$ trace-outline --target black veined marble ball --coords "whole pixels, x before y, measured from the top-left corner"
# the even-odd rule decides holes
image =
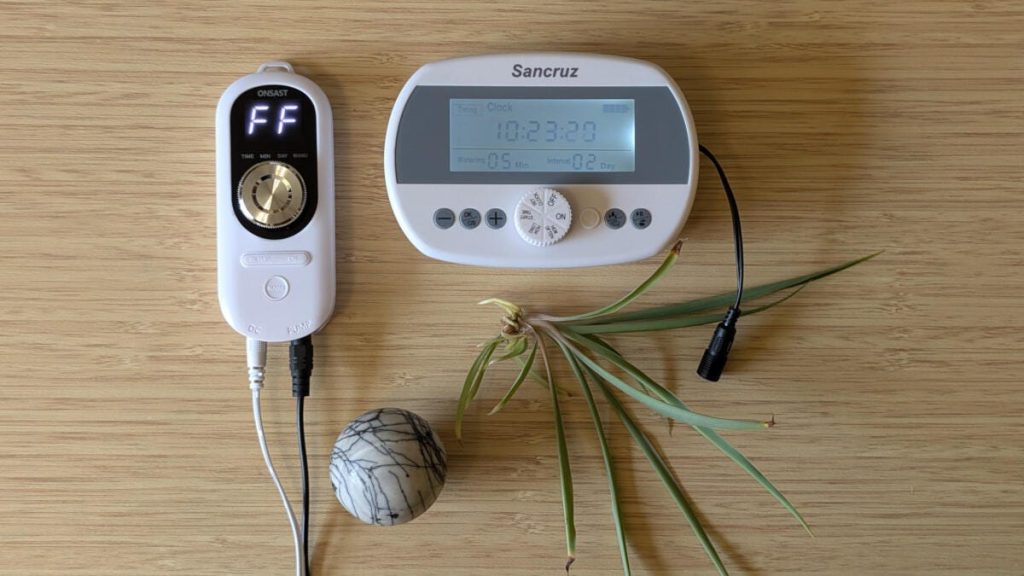
[[[344,508],[363,523],[379,525],[393,525],[410,521],[424,512],[434,503],[444,486],[447,473],[446,453],[443,444],[428,422],[413,412],[398,408],[382,408],[366,412],[358,417],[343,429],[333,446],[330,469],[331,481],[338,499]]]

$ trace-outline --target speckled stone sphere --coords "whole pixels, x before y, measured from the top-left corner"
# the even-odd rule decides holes
[[[336,440],[332,453],[330,471],[331,481],[338,499],[344,508],[363,523],[379,525],[394,525],[412,520],[427,510],[434,502],[443,488],[447,472],[446,454],[443,444],[426,420],[412,412],[397,408],[383,408],[364,413],[344,428]]]

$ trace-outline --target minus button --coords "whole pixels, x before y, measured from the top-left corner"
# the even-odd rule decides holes
[[[451,228],[455,222],[455,214],[451,209],[445,208],[441,208],[436,210],[433,216],[434,223],[438,228],[445,229]]]

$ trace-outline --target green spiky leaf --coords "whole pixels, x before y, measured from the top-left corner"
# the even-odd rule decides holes
[[[705,427],[693,426],[695,431],[710,442],[745,471],[786,509],[801,525],[813,537],[813,532],[803,517],[786,497],[765,477],[763,473],[738,450],[714,430]],[[597,337],[591,336],[582,338],[591,341],[595,349],[602,349],[602,355],[624,370],[633,368],[620,354]],[[651,390],[663,400],[686,410],[686,404],[668,390],[660,386]],[[639,383],[649,380],[645,373],[637,372],[640,378]]]
[[[638,426],[605,383],[595,376],[596,380],[606,399],[620,419],[630,435],[649,461],[660,479],[683,514],[701,545],[721,576],[727,576],[728,573],[714,545],[707,534],[699,518],[694,511],[682,487],[671,471],[661,455]]]
[[[537,343],[535,343],[528,357],[522,365],[520,372],[507,392],[489,413],[489,415],[493,415],[499,411],[512,399],[532,370],[537,350]]]
[[[585,354],[579,351],[575,346],[562,336],[554,335],[570,349],[581,363],[587,366],[604,380],[655,412],[683,423],[718,429],[736,429],[740,430],[761,429],[770,427],[771,423],[767,421],[742,420],[719,418],[698,413],[669,404],[653,396],[649,396],[605,368]],[[649,380],[648,385],[653,384]]]
[[[716,312],[711,314],[678,316],[674,317],[645,319],[597,324],[565,326],[565,330],[581,334],[603,334],[641,332],[650,332],[713,324],[721,321],[723,317],[723,312]],[[788,300],[804,289],[805,285],[800,285],[797,289],[785,296],[769,303],[742,312],[742,316],[749,316],[772,308]]]
[[[580,386],[587,403],[595,428],[605,467],[605,471],[609,486],[609,492],[611,500],[611,510],[620,552],[620,558],[625,576],[630,576],[631,572],[623,520],[621,510],[621,504],[615,477],[613,457],[610,452],[601,417],[586,377],[570,351],[562,344],[558,343]]]
[[[457,439],[461,439],[462,425],[463,416],[470,401],[476,396],[490,358],[501,339],[495,338],[485,343],[467,374],[457,408],[455,422],[455,435]]]
[[[586,320],[603,317],[616,312],[627,306],[655,285],[672,267],[677,261],[683,243],[681,240],[676,242],[663,262],[649,277],[625,296],[612,304],[593,311],[571,316],[547,318],[552,321],[569,322]]]
[[[574,519],[574,504],[572,476],[564,427],[557,390],[550,369],[550,365],[543,342],[538,336],[538,343],[550,389],[555,428],[558,458],[560,473],[567,555],[565,568],[567,572],[576,559],[576,533]]]
[[[626,313],[583,320],[575,323],[581,324],[604,323],[614,323],[638,320],[657,319],[725,308],[735,301],[735,290],[713,296]],[[790,288],[809,283],[835,274],[867,261],[880,255],[881,251],[812,273],[744,289],[743,302],[748,302]]]

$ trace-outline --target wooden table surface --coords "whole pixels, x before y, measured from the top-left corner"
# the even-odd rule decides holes
[[[308,421],[314,496],[313,544],[316,575],[557,575],[564,559],[556,456],[547,393],[532,386],[497,417],[485,414],[514,375],[508,367],[493,372],[467,418],[463,444],[451,433],[456,397],[476,343],[494,334],[498,314],[474,303],[498,295],[535,307],[569,312],[603,304],[627,290],[659,261],[572,271],[507,271],[455,266],[424,258],[402,235],[387,203],[382,167],[383,137],[393,101],[406,78],[426,61],[479,53],[537,50],[596,51],[651,60],[672,74],[689,100],[701,138],[726,165],[742,206],[750,283],[782,278],[883,249],[882,257],[810,288],[786,305],[744,321],[726,378],[712,386],[692,374],[710,329],[615,339],[636,361],[703,411],[726,416],[777,418],[772,431],[728,434],[802,510],[818,535],[812,540],[751,479],[691,432],[637,411],[673,462],[734,574],[1024,574],[1024,353],[1022,289],[1024,262],[1024,7],[1014,1],[698,2],[383,2],[364,0],[332,3],[0,3],[0,199],[3,213],[0,288],[0,575],[289,574],[293,563],[287,524],[260,457],[252,427],[242,339],[222,322],[216,298],[213,123],[216,101],[226,85],[268,59],[287,59],[322,86],[333,103],[337,142],[338,304],[334,319],[317,338],[318,357]],[[430,418],[448,445],[451,479],[436,506],[412,524],[387,529],[361,526],[336,504],[326,472],[330,445],[347,420],[378,406],[403,406]],[[620,428],[608,427],[622,470],[630,545],[636,574],[710,574],[714,571],[648,465]],[[680,266],[645,301],[655,303],[730,289],[733,275],[727,206],[706,163]],[[579,555],[573,574],[620,575],[601,458],[584,403],[565,401],[577,488]],[[298,495],[292,414],[284,347],[273,346],[265,408],[270,445],[292,494]]]

